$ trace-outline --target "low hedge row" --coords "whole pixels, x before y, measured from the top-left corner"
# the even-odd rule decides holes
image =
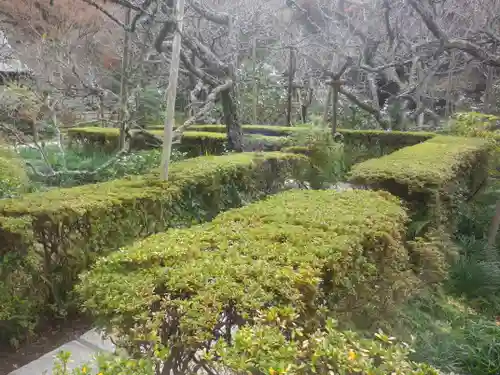
[[[215,155],[222,155],[226,150],[226,142],[227,138],[226,134],[220,133],[214,133],[198,131],[191,131],[187,132],[184,132],[178,149],[189,157],[208,154]],[[244,148],[246,152],[259,151],[278,151],[291,144],[291,140],[285,137],[268,136],[255,134],[256,135],[245,136],[244,144]]]
[[[107,128],[90,126],[88,127],[77,127],[68,129],[65,131],[71,146],[78,144],[85,147],[97,148],[109,151],[116,151],[119,143],[119,129],[115,128]],[[134,150],[139,150],[155,148],[159,146],[158,142],[152,141],[140,135],[131,138],[131,148]],[[163,131],[159,130],[149,130],[149,133],[154,136],[161,137],[163,136]],[[215,134],[213,138],[218,138]]]
[[[409,132],[366,130],[352,130],[340,129],[338,133],[342,135],[347,157],[346,162],[349,166],[374,157],[379,157],[405,147],[415,145],[436,136],[434,133],[422,132]],[[243,131],[247,134],[245,139],[246,151],[275,151],[294,145],[293,135],[307,134],[309,126],[293,127],[254,125],[243,125]],[[189,131],[184,132],[178,149],[190,157],[209,154],[218,155],[223,154],[226,148],[225,125],[192,125]],[[117,149],[118,139],[118,129],[108,128],[89,127],[68,129],[67,133],[71,143],[76,143],[113,151]],[[132,149],[141,149],[157,147],[158,145],[144,137],[138,136],[132,139]],[[162,136],[163,132],[152,127],[148,130],[153,135]]]
[[[226,142],[227,136],[221,132],[208,132],[193,130],[195,131],[187,131],[183,133],[180,144],[177,146],[178,150],[192,157],[203,155],[222,155],[226,150]],[[114,151],[118,148],[119,130],[115,128],[109,128],[90,127],[86,128],[76,128],[68,129],[67,132],[70,144],[79,144],[84,146],[95,147],[106,150]],[[284,137],[273,137],[255,134],[257,135],[247,136],[245,140],[245,151],[277,151],[289,144],[289,140]],[[133,138],[131,142],[131,149],[136,150],[147,149],[158,147],[158,143],[150,140],[140,135]],[[162,137],[164,132],[160,130],[148,130],[151,134]]]
[[[184,226],[211,219],[220,212],[277,191],[283,185],[285,180],[294,176],[307,165],[307,159],[301,156],[276,152],[259,154],[245,153],[227,156],[210,156],[191,159],[172,164],[170,181],[161,181],[156,174],[64,189],[56,189],[41,193],[28,194],[16,199],[0,200],[0,318],[0,340],[26,334],[27,328],[31,328],[48,307],[63,308],[71,299],[69,293],[78,274],[99,256],[134,240],[173,227]]]
[[[435,133],[427,132],[409,132],[395,131],[338,129],[338,131],[344,138],[345,143],[351,145],[363,145],[367,147],[372,147],[379,146],[387,153],[407,146],[411,146],[425,141],[435,136]],[[258,134],[270,136],[288,136],[307,132],[310,126],[300,126],[292,127],[268,125],[243,125],[242,128],[245,134]],[[221,133],[225,133],[226,129],[225,125],[193,125],[189,127],[189,131],[208,132],[213,133],[217,132]],[[163,129],[159,126],[155,126],[151,129]]]
[[[28,190],[29,180],[26,171],[26,169],[22,162],[16,154],[8,150],[0,149],[0,198],[15,196]]]
[[[77,289],[84,301],[85,310],[95,315],[100,326],[113,329],[131,351],[140,343],[158,344],[173,348],[166,362],[180,367],[191,361],[200,349],[209,348],[215,339],[229,339],[236,328],[252,321],[263,308],[292,308],[299,313],[298,322],[312,329],[322,324],[324,315],[334,314],[342,322],[353,321],[363,326],[387,314],[411,287],[413,276],[404,244],[407,216],[398,199],[389,194],[370,191],[331,191],[292,190],[242,208],[229,211],[217,217],[213,222],[185,229],[178,229],[152,236],[99,260],[90,272],[84,274]]]
[[[424,132],[408,132],[394,131],[372,130],[361,130],[339,129],[338,131],[342,136],[349,158],[346,162],[350,165],[375,157],[379,157],[408,146],[412,146],[430,139],[436,136],[436,133]],[[275,136],[286,137],[296,135],[305,134],[309,131],[310,126],[289,127],[268,125],[242,125],[244,133],[253,135],[258,134],[269,136]],[[191,125],[190,131],[214,133],[224,133],[227,128],[223,125]],[[155,129],[160,127],[152,127]]]
[[[243,133],[250,134],[257,134],[269,136],[280,136],[285,137],[299,132],[308,130],[309,126],[292,127],[269,125],[242,125]],[[207,125],[192,125],[189,127],[189,131],[209,132],[226,133],[226,126],[221,124],[211,124]],[[163,126],[153,126],[149,128],[151,129],[158,130],[163,128]]]
[[[488,171],[488,152],[491,145],[483,139],[439,136],[420,144],[406,148],[380,158],[369,160],[354,166],[350,175],[349,182],[370,187],[376,189],[384,189],[402,198],[418,209],[427,208],[439,213],[446,213],[445,219],[449,221],[454,198],[458,195],[466,198],[472,196],[485,181]],[[433,210],[438,207],[438,211]]]

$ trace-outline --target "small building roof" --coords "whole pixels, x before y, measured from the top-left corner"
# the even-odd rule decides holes
[[[9,43],[7,38],[2,30],[0,30],[0,73],[29,73],[29,68],[18,59],[13,49]]]

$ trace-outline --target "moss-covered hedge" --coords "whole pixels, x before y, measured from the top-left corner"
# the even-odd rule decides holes
[[[136,177],[97,184],[24,195],[18,199],[0,200],[0,318],[0,339],[26,333],[26,326],[34,324],[39,316],[52,306],[63,308],[69,299],[68,294],[77,275],[99,256],[137,239],[172,227],[185,226],[195,222],[209,220],[220,212],[277,191],[281,186],[307,163],[304,157],[281,153],[242,153],[229,156],[210,156],[191,159],[173,164],[171,168],[171,176],[168,182],[160,181],[156,175]]]
[[[410,132],[394,131],[372,130],[361,130],[339,129],[338,132],[343,136],[344,140],[347,145],[355,145],[368,147],[372,148],[379,147],[383,153],[388,153],[401,148],[414,145],[425,141],[435,136],[435,133],[427,132]],[[280,136],[284,137],[307,132],[310,127],[306,125],[293,127],[266,125],[243,125],[242,128],[245,134],[258,134],[270,136]],[[189,127],[189,131],[208,132],[213,133],[217,132],[221,133],[225,133],[226,129],[225,125],[193,125]],[[156,126],[151,129],[162,129]]]
[[[18,195],[27,191],[29,184],[29,179],[27,175],[26,169],[22,162],[16,154],[8,150],[0,149],[0,198],[4,198]]]
[[[347,164],[351,165],[375,157],[379,157],[408,146],[412,146],[430,139],[438,134],[427,132],[408,132],[394,131],[372,130],[361,130],[339,129],[338,131],[342,136],[348,156]],[[242,128],[245,134],[286,137],[304,134],[309,131],[310,126],[304,126],[290,127],[267,125],[243,125]],[[192,125],[189,129],[191,131],[215,133],[224,133],[227,128],[223,125]]]
[[[300,313],[298,320],[311,329],[322,323],[322,313],[335,314],[342,322],[353,321],[365,325],[389,312],[411,286],[412,273],[409,269],[409,257],[404,245],[407,216],[398,199],[388,194],[369,191],[343,191],[287,191],[243,208],[229,211],[217,217],[213,222],[185,229],[178,229],[155,235],[102,259],[83,277],[78,289],[87,311],[94,314],[100,324],[113,330],[132,345],[146,338],[177,349],[170,354],[177,357],[189,357],[218,337],[227,339],[234,328],[252,321],[259,310],[272,307],[284,308],[291,307]]]
[[[447,209],[442,213],[447,212],[446,219],[450,219],[453,198],[458,195],[465,195],[465,198],[472,196],[482,184],[487,176],[489,144],[485,140],[470,138],[439,136],[420,144],[400,150],[377,159],[372,159],[356,165],[352,169],[349,181],[354,184],[363,185],[376,189],[384,189],[404,199],[417,209],[428,208]]]
[[[181,152],[186,153],[189,157],[208,155],[222,155],[226,150],[226,142],[227,136],[222,132],[207,132],[194,129],[190,131],[183,132],[180,144],[176,146]],[[109,128],[90,127],[86,128],[72,128],[67,130],[67,134],[69,139],[70,144],[77,144],[112,151],[116,150],[118,146],[119,134],[119,130],[115,128]],[[246,151],[277,151],[289,144],[289,140],[284,137],[276,137],[260,135],[254,135],[246,136],[244,143]],[[138,150],[154,148],[159,146],[157,142],[152,142],[143,136],[139,135],[132,139],[130,147],[134,150]],[[156,136],[163,137],[163,131],[159,130],[149,130],[149,132]]]
[[[269,125],[242,125],[243,133],[250,134],[257,134],[269,136],[280,136],[285,137],[303,131],[307,131],[308,126],[292,127]],[[211,124],[209,125],[192,125],[189,127],[189,131],[212,132],[226,133],[226,126],[217,124]],[[156,126],[152,129],[159,129],[161,128]]]

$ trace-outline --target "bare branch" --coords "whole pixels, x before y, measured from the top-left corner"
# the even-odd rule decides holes
[[[381,116],[380,111],[374,108],[368,104],[361,101],[353,94],[341,87],[340,86],[339,91],[339,92],[343,94],[348,99],[356,105],[365,111],[373,115],[376,120],[381,124],[383,128],[388,128],[388,124],[384,121],[382,120]]]
[[[217,96],[222,92],[231,89],[233,83],[231,80],[227,80],[224,83],[214,88],[207,98],[206,103],[201,110],[189,119],[185,121],[183,125],[175,130],[177,138],[181,135],[184,130],[202,118],[214,107]]]
[[[129,31],[129,26],[124,24],[124,23],[119,20],[112,14],[103,7],[93,0],[80,0],[96,8],[114,22],[125,30]],[[132,9],[137,8],[134,10],[140,10],[140,8],[139,8],[133,7],[135,8],[130,8]]]
[[[196,0],[190,0],[189,2],[193,9],[203,17],[217,24],[224,25],[229,25],[230,21],[230,17],[228,13],[217,12],[204,6],[200,1]]]
[[[427,27],[436,38],[439,39],[445,49],[457,49],[467,53],[488,65],[500,67],[500,56],[496,56],[491,54],[477,44],[474,43],[465,39],[450,39],[439,26],[435,20],[433,15],[419,0],[406,0],[415,10],[420,16]]]
[[[415,10],[419,14],[429,30],[437,39],[443,42],[448,42],[448,37],[441,29],[435,21],[433,15],[430,10],[427,9],[423,3],[419,0],[406,0]]]

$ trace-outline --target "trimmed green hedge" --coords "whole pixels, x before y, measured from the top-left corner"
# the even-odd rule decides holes
[[[486,179],[488,168],[488,157],[489,145],[487,141],[475,138],[468,138],[440,136],[420,144],[406,148],[380,158],[369,160],[354,166],[350,175],[349,182],[359,185],[363,185],[376,189],[386,190],[404,199],[418,209],[427,208],[440,208],[451,209],[453,198],[458,194],[468,197],[472,196]],[[446,219],[452,218],[447,214]]]
[[[197,131],[190,131],[188,132],[184,132],[178,149],[190,157],[202,155],[220,155],[226,152],[226,142],[227,138],[226,134],[220,133],[212,133]],[[253,135],[249,136],[245,136],[244,144],[244,148],[246,152],[261,151],[278,151],[290,144],[291,140],[285,137],[278,137],[259,135]]]
[[[339,129],[337,130],[344,138],[345,143],[349,145],[362,145],[368,147],[381,147],[384,153],[388,153],[401,148],[414,145],[425,141],[435,136],[437,133],[425,132],[409,132],[395,131],[373,130],[361,130]],[[245,134],[258,134],[270,136],[288,136],[309,131],[310,126],[305,125],[293,127],[266,125],[241,125]],[[226,133],[226,125],[190,125],[189,131],[208,132],[213,133],[215,132]],[[162,129],[162,126],[155,126],[150,129]]]
[[[75,145],[77,144],[86,147],[97,148],[108,151],[115,151],[118,149],[119,139],[119,129],[115,128],[94,127],[90,126],[88,127],[78,127],[66,129],[66,132],[70,145]],[[131,148],[134,150],[142,150],[155,148],[159,146],[156,142],[152,142],[140,135],[138,135],[131,140]],[[164,133],[160,130],[152,130],[149,131],[152,135],[161,137]]]
[[[405,147],[418,144],[434,137],[436,133],[420,132],[410,132],[367,130],[355,130],[339,129],[338,132],[342,135],[347,155],[346,164],[352,165],[361,161],[387,154]],[[288,127],[268,125],[242,125],[243,130],[247,135],[245,141],[247,151],[274,151],[293,145],[293,141],[290,136],[308,133],[310,127],[306,126],[296,127]],[[191,157],[210,154],[217,155],[223,154],[226,148],[225,125],[192,125],[188,131],[184,132],[178,149]],[[71,143],[76,143],[113,151],[117,148],[119,133],[117,128],[107,128],[89,127],[68,129],[67,133]],[[142,149],[156,147],[141,136],[132,139],[132,149]],[[163,133],[160,127],[151,127],[148,132],[161,137]]]
[[[353,321],[363,326],[388,314],[397,302],[405,297],[413,277],[404,243],[407,216],[398,199],[384,192],[360,191],[335,192],[329,191],[292,190],[240,209],[231,210],[217,217],[213,222],[185,229],[178,229],[152,236],[98,261],[91,271],[85,274],[77,289],[84,301],[85,310],[95,315],[98,324],[111,329],[133,348],[140,340],[158,342],[176,350],[170,355],[189,360],[200,348],[208,348],[215,338],[227,338],[234,328],[252,322],[260,310],[273,307],[295,309],[301,317],[297,319],[311,329],[321,324],[323,313],[336,315],[343,322]]]
[[[225,153],[226,149],[226,142],[227,138],[225,134],[217,133],[208,133],[193,131],[184,132],[181,139],[181,143],[177,147],[179,151],[184,153],[188,156],[191,157],[203,155],[221,155]]]
[[[242,128],[245,134],[257,134],[269,136],[280,136],[285,137],[303,131],[307,131],[309,127],[307,126],[296,127],[292,127],[269,125],[242,125]],[[226,133],[226,126],[217,124],[212,124],[208,125],[192,125],[189,127],[189,131],[210,132]],[[163,127],[159,126],[155,126],[151,129],[162,129]]]
[[[222,155],[226,150],[226,142],[227,136],[221,132],[208,132],[193,130],[195,131],[187,131],[183,133],[180,144],[176,146],[181,152],[185,153],[190,157],[209,155]],[[118,148],[119,130],[115,128],[109,128],[89,127],[87,128],[76,128],[68,129],[67,132],[70,144],[79,144],[84,146],[95,147],[106,150],[113,151]],[[245,136],[245,151],[278,151],[283,147],[289,145],[289,140],[284,137],[275,137],[260,135]],[[147,149],[158,147],[158,145],[150,142],[142,136],[138,135],[132,139],[131,148],[135,150]],[[156,136],[163,136],[163,131],[159,130],[149,130],[150,133]]]
[[[346,164],[352,165],[371,158],[385,155],[405,147],[419,144],[438,135],[430,132],[408,132],[394,131],[337,129],[342,136],[349,157]],[[309,132],[310,126],[289,127],[268,125],[243,125],[242,128],[245,134],[259,134],[269,136],[279,136],[284,137],[303,134]],[[193,125],[188,128],[192,131],[215,133],[216,132],[225,133],[226,129],[225,125]]]
[[[29,179],[24,165],[17,155],[9,150],[2,150],[0,152],[0,198],[4,198],[18,195],[27,191],[29,184]]]
[[[350,166],[369,159],[386,155],[406,147],[415,145],[426,141],[436,136],[436,133],[424,132],[409,132],[395,131],[373,130],[355,130],[341,129],[337,131],[343,136],[347,157],[346,164]]]
[[[191,159],[172,164],[169,182],[161,181],[155,174],[66,189],[56,189],[41,193],[28,194],[16,199],[0,200],[0,327],[0,339],[4,340],[13,336],[25,334],[27,326],[32,326],[40,315],[52,306],[63,308],[70,298],[68,294],[78,273],[94,261],[96,257],[139,238],[173,227],[184,226],[212,219],[217,213],[274,192],[283,186],[285,180],[293,177],[308,164],[307,159],[301,156],[276,152],[259,154],[246,153],[224,156],[210,156]]]

